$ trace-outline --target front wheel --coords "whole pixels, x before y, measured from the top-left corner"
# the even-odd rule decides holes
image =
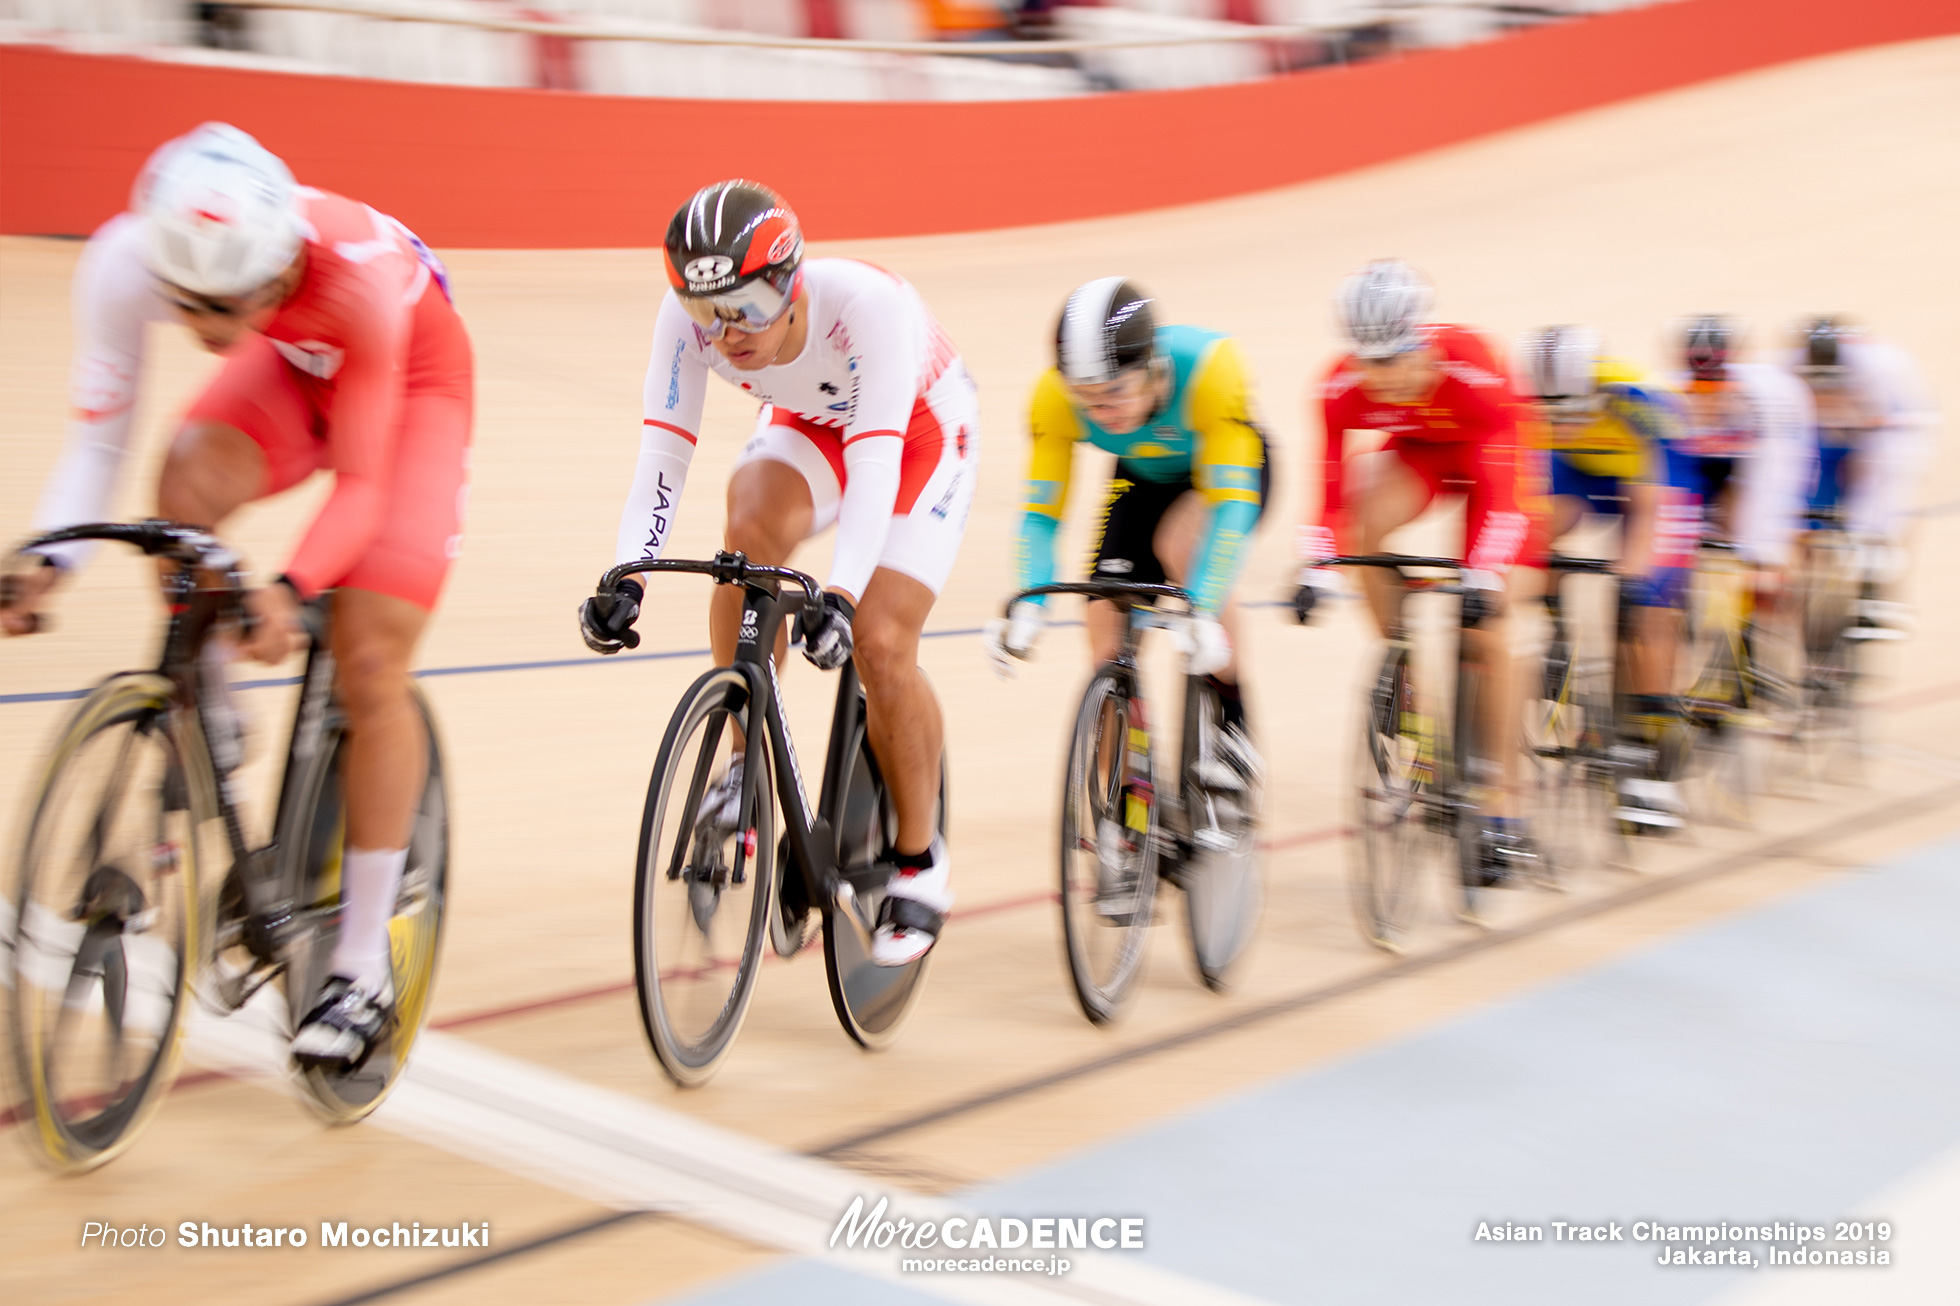
[[[1144,964],[1159,872],[1160,820],[1148,726],[1137,715],[1136,687],[1129,673],[1105,666],[1093,676],[1083,698],[1071,739],[1062,805],[1060,837],[1060,898],[1065,958],[1078,1004],[1091,1023],[1107,1023],[1119,1012]]]
[[[13,1061],[41,1152],[58,1170],[81,1171],[103,1164],[128,1147],[175,1077],[185,999],[205,938],[199,888],[205,828],[217,818],[210,770],[191,717],[171,711],[172,683],[161,675],[136,674],[114,677],[86,699],[54,747],[18,855],[0,933],[6,940]]]
[[[633,921],[636,980],[643,1026],[662,1068],[679,1087],[695,1087],[711,1077],[735,1041],[750,1002],[774,896],[776,812],[768,748],[749,750],[738,789],[729,776],[754,708],[746,675],[731,666],[706,672],[690,689],[670,721],[650,780],[639,844]]]
[[[1400,953],[1415,922],[1421,900],[1424,864],[1431,859],[1435,843],[1428,826],[1437,800],[1437,733],[1435,720],[1423,711],[1414,687],[1409,649],[1392,644],[1366,699],[1355,761],[1355,823],[1358,836],[1349,858],[1351,895],[1358,924],[1366,941],[1390,953]]]
[[[448,800],[442,754],[429,705],[418,689],[412,698],[425,735],[427,760],[422,792],[413,817],[404,872],[388,926],[396,1012],[388,1030],[360,1065],[347,1069],[303,1068],[300,1077],[314,1108],[331,1123],[344,1124],[359,1121],[377,1108],[400,1079],[429,1013],[445,912],[449,845]],[[301,803],[292,808],[285,846],[299,857],[284,882],[297,885],[296,914],[303,924],[285,979],[290,1016],[296,1027],[312,1007],[329,974],[342,916],[341,870],[346,849],[343,767],[346,737],[338,720],[331,721],[313,762],[302,775]]]

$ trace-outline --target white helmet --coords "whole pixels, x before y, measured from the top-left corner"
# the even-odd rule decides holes
[[[207,123],[159,148],[145,165],[132,196],[132,206],[148,223],[148,267],[158,278],[197,294],[220,297],[241,295],[260,288],[278,276],[296,256],[303,240],[297,207],[297,185],[287,165],[243,131],[223,123]]]
[[[1591,396],[1598,386],[1598,359],[1601,347],[1601,334],[1589,327],[1563,324],[1528,332],[1520,338],[1518,346],[1518,365],[1526,394],[1545,400],[1576,400]]]
[[[1335,300],[1339,325],[1352,342],[1354,355],[1366,359],[1386,358],[1413,348],[1421,341],[1420,329],[1432,303],[1432,291],[1428,282],[1411,266],[1397,258],[1372,261],[1343,281]]]

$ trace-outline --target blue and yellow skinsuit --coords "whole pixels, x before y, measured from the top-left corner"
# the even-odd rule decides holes
[[[1677,606],[1684,591],[1692,548],[1693,512],[1676,501],[1691,482],[1692,462],[1675,445],[1685,431],[1679,400],[1670,391],[1646,382],[1637,368],[1619,359],[1600,359],[1591,421],[1544,421],[1538,431],[1550,458],[1550,491],[1555,498],[1573,497],[1582,500],[1588,513],[1623,516],[1631,485],[1644,483],[1665,487],[1655,527],[1654,571],[1630,596],[1644,606]]]
[[[1263,509],[1268,470],[1265,439],[1255,420],[1248,373],[1236,342],[1218,333],[1191,326],[1160,326],[1155,333],[1155,366],[1169,365],[1172,381],[1168,402],[1137,431],[1119,436],[1101,429],[1074,406],[1058,370],[1051,369],[1036,385],[1030,408],[1031,451],[1025,509],[1018,540],[1018,568],[1021,588],[1052,582],[1055,575],[1055,537],[1066,505],[1076,442],[1085,441],[1118,457],[1110,492],[1112,505],[1132,488],[1155,490],[1164,507],[1184,488],[1196,488],[1212,508],[1184,584],[1196,608],[1214,616],[1223,608],[1242,561],[1245,544]]]

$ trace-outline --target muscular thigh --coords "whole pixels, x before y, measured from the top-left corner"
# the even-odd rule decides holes
[[[768,457],[739,464],[730,477],[727,498],[727,546],[765,563],[778,564],[787,561],[794,549],[816,529],[811,490],[803,471],[793,464]]]
[[[263,454],[263,475],[249,497],[266,497],[294,486],[324,465],[326,421],[320,397],[285,361],[265,337],[249,333],[227,353],[224,365],[191,406],[184,420],[185,432],[203,425],[225,426],[244,433]]]
[[[1387,535],[1419,517],[1436,493],[1412,459],[1422,458],[1421,450],[1410,450],[1408,455],[1391,446],[1357,459],[1354,470],[1356,506],[1353,515],[1360,529],[1359,547],[1364,551],[1376,551]]]
[[[1162,563],[1164,571],[1173,583],[1183,585],[1187,579],[1191,560],[1205,524],[1207,507],[1202,495],[1195,490],[1187,490],[1169,505],[1158,522],[1152,540],[1153,552]]]

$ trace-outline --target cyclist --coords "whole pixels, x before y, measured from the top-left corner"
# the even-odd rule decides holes
[[[1902,605],[1880,599],[1902,570],[1904,525],[1913,485],[1929,457],[1937,415],[1916,364],[1900,346],[1871,338],[1837,316],[1815,316],[1803,322],[1789,363],[1809,387],[1816,411],[1820,467],[1808,504],[1812,514],[1839,514],[1843,528],[1867,544],[1861,556],[1865,592],[1859,604],[1857,622],[1870,638],[1898,637],[1906,618]]]
[[[1462,495],[1465,502],[1463,627],[1470,653],[1488,669],[1483,730],[1498,746],[1499,783],[1486,797],[1476,874],[1485,888],[1511,883],[1537,854],[1517,808],[1521,776],[1518,685],[1511,671],[1505,597],[1518,563],[1533,564],[1532,522],[1520,493],[1523,468],[1518,451],[1521,403],[1486,340],[1468,329],[1425,321],[1433,292],[1421,274],[1399,259],[1374,260],[1345,280],[1336,296],[1337,318],[1351,349],[1334,363],[1320,391],[1325,438],[1321,511],[1299,531],[1298,550],[1303,565],[1294,613],[1304,623],[1324,596],[1340,591],[1340,578],[1324,561],[1341,553],[1378,554],[1387,535],[1418,518],[1439,494]],[[1361,580],[1377,625],[1385,638],[1399,629],[1399,586],[1390,572],[1363,567]],[[1349,431],[1385,432],[1385,444],[1344,464],[1346,438]]]
[[[1758,602],[1772,603],[1788,564],[1815,467],[1814,411],[1808,390],[1784,365],[1734,361],[1737,327],[1730,317],[1703,314],[1688,321],[1681,335],[1682,370],[1669,383],[1684,399],[1684,431],[1676,446],[1686,457],[1688,488],[1700,508],[1705,531],[1734,545],[1739,554],[1758,569]]]
[[[1622,727],[1626,743],[1645,760],[1644,773],[1620,780],[1617,820],[1647,831],[1682,827],[1686,809],[1666,746],[1680,720],[1673,687],[1675,653],[1681,637],[1681,614],[1699,528],[1698,513],[1689,496],[1687,459],[1674,448],[1683,431],[1680,399],[1645,381],[1633,364],[1601,355],[1599,333],[1582,326],[1555,326],[1527,333],[1517,349],[1521,391],[1537,403],[1542,439],[1550,458],[1551,538],[1563,538],[1588,516],[1620,518],[1621,658],[1628,698]]]
[[[617,536],[617,561],[659,556],[666,546],[700,427],[708,374],[713,371],[762,403],[754,434],[736,462],[727,493],[726,546],[764,564],[785,564],[799,543],[834,524],[838,534],[820,620],[799,630],[806,658],[828,670],[854,657],[865,688],[869,740],[893,794],[898,830],[872,958],[881,965],[909,965],[935,945],[951,902],[949,853],[935,830],[944,726],[937,700],[916,662],[919,634],[956,557],[974,492],[981,441],[976,391],[954,346],[909,282],[870,264],[843,258],[806,259],[796,215],[773,190],[751,181],[730,180],[702,188],[674,215],[664,243],[671,290],[660,307],[645,386],[642,449]],[[595,596],[581,607],[581,629],[594,651],[615,653],[638,615],[643,587],[628,579],[616,602]],[[718,662],[733,661],[742,595],[722,586],[711,606],[711,642]],[[705,819],[735,820],[741,772],[732,767],[702,804]]]
[[[1055,538],[1065,509],[1076,445],[1084,441],[1117,456],[1091,570],[1097,578],[1180,585],[1189,592],[1197,618],[1186,637],[1187,670],[1206,677],[1221,704],[1221,755],[1202,778],[1214,787],[1244,789],[1261,767],[1246,728],[1238,665],[1238,606],[1232,595],[1247,540],[1263,511],[1269,480],[1269,447],[1255,416],[1250,377],[1236,342],[1215,331],[1156,322],[1153,301],[1126,278],[1106,277],[1080,285],[1067,299],[1056,332],[1056,364],[1036,384],[1030,411],[1031,451],[1017,554],[1021,588],[1049,583],[1055,575]],[[1038,598],[1017,602],[1009,618],[989,623],[986,649],[1000,674],[1011,674],[1012,660],[1029,658],[1045,624],[1045,604]],[[1096,600],[1087,611],[1092,658],[1099,664],[1118,655],[1124,620],[1113,603]]]
[[[141,369],[144,324],[173,314],[225,362],[175,432],[157,490],[162,517],[215,529],[243,504],[286,490],[321,468],[334,471],[334,488],[278,580],[247,594],[253,624],[242,651],[265,664],[283,661],[302,637],[298,606],[333,588],[332,645],[349,726],[344,778],[347,819],[342,922],[327,981],[295,1032],[292,1054],[303,1064],[344,1069],[362,1064],[393,1018],[390,932],[425,764],[423,731],[409,692],[408,665],[459,545],[472,414],[473,354],[438,260],[399,223],[354,200],[297,185],[285,164],[236,127],[209,123],[157,150],[138,179],[131,208],[94,233],[76,274],[80,346],[74,371],[78,411],[65,453],[43,497],[39,525],[49,528],[102,518],[115,488]],[[31,618],[53,580],[75,564],[79,550],[48,549],[34,590],[13,602],[12,618]]]

